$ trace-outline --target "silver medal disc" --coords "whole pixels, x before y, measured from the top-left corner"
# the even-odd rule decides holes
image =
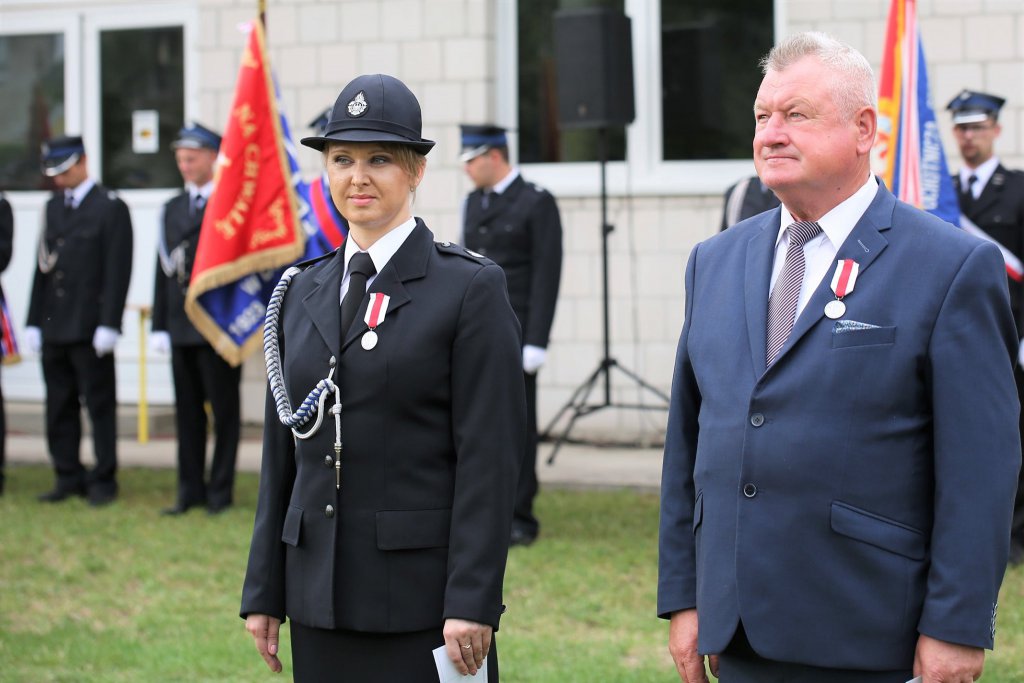
[[[361,345],[363,349],[368,351],[374,349],[378,341],[378,336],[375,331],[369,329],[361,338]]]
[[[837,299],[829,302],[825,307],[824,312],[827,317],[834,320],[843,316],[846,311],[846,304],[842,301]]]

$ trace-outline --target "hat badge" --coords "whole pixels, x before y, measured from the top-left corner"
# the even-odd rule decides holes
[[[355,117],[361,116],[368,110],[368,105],[363,91],[359,91],[353,99],[347,104],[347,110],[350,116]]]

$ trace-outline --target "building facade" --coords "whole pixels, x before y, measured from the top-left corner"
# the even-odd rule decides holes
[[[460,123],[496,122],[512,129],[512,155],[526,178],[549,189],[559,199],[565,235],[564,271],[548,361],[540,376],[540,422],[544,425],[598,366],[603,358],[602,236],[597,130],[563,131],[557,120],[557,79],[552,26],[565,11],[599,4],[621,10],[631,19],[635,122],[608,130],[608,245],[610,356],[663,393],[669,390],[675,347],[683,317],[683,270],[691,248],[718,230],[725,187],[750,173],[751,106],[759,78],[756,62],[778,36],[809,29],[824,30],[854,45],[880,67],[889,0],[748,0],[731,4],[679,0],[266,0],[267,44],[295,139],[309,133],[306,124],[330,104],[345,83],[358,73],[387,72],[404,80],[422,101],[425,137],[438,141],[413,207],[441,239],[458,240],[462,199],[471,188],[458,161]],[[135,264],[118,355],[119,396],[124,403],[139,400],[143,328],[138,311],[151,303],[160,207],[180,186],[167,145],[182,121],[194,119],[222,131],[229,116],[244,38],[239,26],[256,18],[258,0],[0,0],[0,184],[15,208],[15,256],[2,281],[19,328],[24,322],[43,205],[48,195],[34,160],[40,138],[65,132],[84,134],[92,176],[118,191],[131,207],[135,229]],[[950,167],[959,166],[945,103],[966,86],[1006,97],[997,151],[1008,167],[1024,166],[1024,3],[1020,0],[918,0],[918,10],[934,99]],[[628,442],[660,438],[665,418],[662,401],[625,375],[612,372],[612,403],[653,406],[653,410],[603,409],[578,421],[572,435]],[[4,393],[12,400],[41,400],[43,389],[37,358],[3,369]],[[261,421],[264,385],[261,356],[246,362],[243,407],[246,420]],[[145,395],[154,404],[171,404],[169,359],[146,357]],[[300,146],[300,163],[310,177],[319,172],[320,156]],[[588,402],[602,404],[605,388],[599,382]]]

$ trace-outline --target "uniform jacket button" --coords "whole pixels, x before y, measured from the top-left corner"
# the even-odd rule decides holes
[[[64,289],[59,287],[56,291],[56,296],[59,297],[63,297],[64,295]]]
[[[758,427],[762,426],[765,420],[763,414],[759,413],[755,413],[750,417],[750,422],[754,427]]]
[[[334,461],[331,455],[326,455],[324,459],[324,465],[327,467],[331,467],[334,465]]]
[[[334,509],[332,505],[327,505],[325,508],[325,516],[328,518],[333,518],[334,514]]]
[[[743,492],[744,496],[748,498],[754,498],[757,494],[757,487],[752,483],[746,483],[743,488]]]

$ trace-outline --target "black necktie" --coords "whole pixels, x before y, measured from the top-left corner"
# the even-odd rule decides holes
[[[365,294],[368,278],[376,273],[375,265],[367,252],[359,252],[352,257],[348,266],[349,278],[348,289],[341,305],[341,320],[340,337],[343,344]]]
[[[191,196],[190,209],[190,215],[194,217],[200,214],[203,210],[205,206],[205,197],[201,194],[196,194]]]
[[[483,190],[481,198],[481,205],[482,209],[486,211],[489,207],[489,206],[493,192],[492,190]]]
[[[973,191],[973,187],[978,179],[976,175],[973,174],[969,176],[967,184],[962,193],[961,202],[963,212],[967,214],[973,206],[975,199]]]
[[[74,198],[72,194],[66,191],[65,196],[65,212],[69,212],[73,210],[74,206]]]

